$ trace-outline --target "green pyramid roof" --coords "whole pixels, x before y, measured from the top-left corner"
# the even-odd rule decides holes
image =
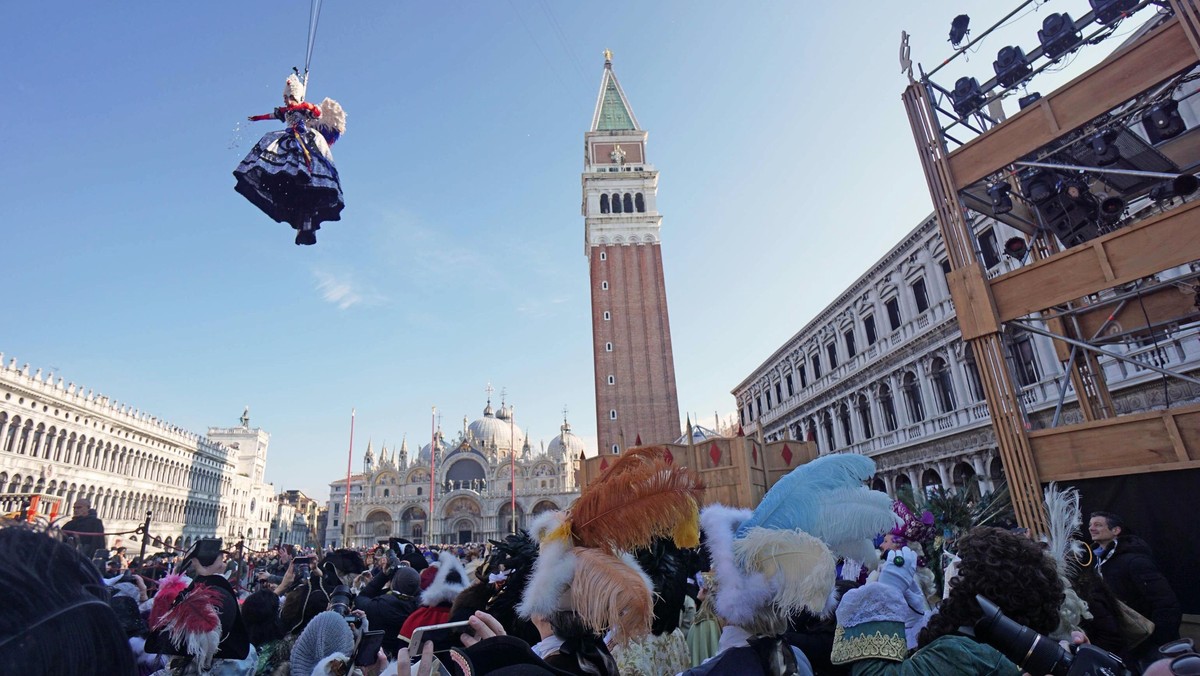
[[[606,62],[599,95],[593,120],[592,131],[608,131],[641,130],[626,97],[611,67],[611,62]]]
[[[606,77],[605,87],[602,96],[601,107],[596,130],[632,130],[636,127],[618,88],[614,77]]]

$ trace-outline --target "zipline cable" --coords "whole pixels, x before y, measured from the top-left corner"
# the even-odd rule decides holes
[[[310,6],[309,27],[306,45],[306,51],[304,67],[303,84],[307,87],[312,55],[315,44],[317,30],[319,23],[322,0],[310,0]]]

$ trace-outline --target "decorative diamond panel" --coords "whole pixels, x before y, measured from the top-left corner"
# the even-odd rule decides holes
[[[781,455],[786,464],[790,466],[793,458],[793,454],[789,446],[785,444],[782,451]]]
[[[709,455],[713,465],[714,466],[718,465],[721,457],[721,450],[715,442],[710,445]]]

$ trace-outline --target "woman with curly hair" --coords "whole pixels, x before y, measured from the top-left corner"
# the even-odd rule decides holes
[[[979,527],[959,540],[958,554],[961,558],[957,574],[948,581],[949,594],[918,637],[918,650],[907,656],[903,622],[906,599],[904,594],[915,572],[916,558],[908,548],[890,554],[878,581],[846,593],[838,608],[833,663],[850,665],[853,676],[907,676],[921,674],[1019,674],[1020,669],[992,646],[975,640],[971,630],[983,614],[975,597],[981,595],[998,605],[1005,616],[1042,634],[1050,634],[1059,624],[1059,608],[1064,598],[1064,588],[1054,563],[1037,543],[999,528]]]

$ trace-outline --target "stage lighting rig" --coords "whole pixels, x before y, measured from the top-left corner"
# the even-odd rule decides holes
[[[1032,67],[1022,48],[1018,46],[1007,46],[1000,49],[993,64],[997,80],[1001,86],[1008,88],[1018,84],[1032,73]]]
[[[1143,114],[1142,122],[1151,144],[1156,144],[1179,135],[1187,129],[1178,111],[1178,102],[1172,98],[1151,105]]]
[[[1082,40],[1082,33],[1075,28],[1074,22],[1068,13],[1052,13],[1044,19],[1042,27],[1037,34],[1045,55],[1050,59],[1055,60],[1076,48]]]
[[[949,35],[949,40],[956,49],[969,33],[969,15],[962,14],[957,16],[953,19]]]
[[[1118,196],[1109,196],[1101,200],[1099,204],[1098,217],[1102,224],[1109,226],[1113,226],[1119,223],[1123,216],[1127,205],[1124,199]]]
[[[1005,181],[999,181],[988,186],[987,191],[991,201],[993,212],[996,216],[1010,213],[1013,207],[1013,202],[1010,194],[1011,190],[1011,185]]]
[[[1138,4],[1138,0],[1088,0],[1095,14],[1096,22],[1106,26],[1112,26],[1131,12]]]
[[[956,81],[954,89],[951,94],[952,107],[961,118],[965,118],[978,111],[986,100],[979,83],[975,77],[962,77]]]
[[[1058,192],[1075,201],[1086,205],[1095,203],[1095,199],[1090,191],[1086,182],[1081,177],[1076,176],[1072,177],[1065,177],[1060,179],[1057,188]]]
[[[1190,174],[1183,174],[1175,178],[1165,181],[1154,186],[1149,193],[1149,197],[1156,202],[1163,202],[1178,197],[1183,197],[1194,193],[1200,185],[1195,176]]]
[[[1016,236],[1007,240],[1004,245],[1004,253],[1011,258],[1018,261],[1023,261],[1029,252],[1027,241],[1022,237]]]
[[[1044,204],[1058,193],[1059,175],[1041,168],[1031,167],[1020,171],[1019,177],[1022,193],[1026,199],[1036,205]]]
[[[1118,130],[1109,128],[1097,132],[1086,138],[1086,142],[1091,148],[1095,156],[1095,161],[1098,166],[1109,166],[1120,160],[1121,156],[1119,148],[1114,144],[1118,134]]]

